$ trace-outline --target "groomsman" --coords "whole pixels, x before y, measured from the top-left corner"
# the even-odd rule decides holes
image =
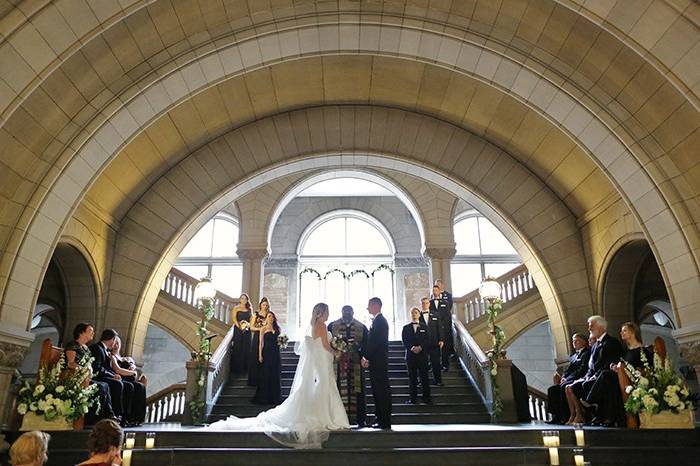
[[[421,322],[421,313],[419,309],[414,307],[411,311],[412,322],[404,326],[402,332],[402,340],[405,350],[405,358],[409,379],[410,399],[405,403],[410,404],[417,404],[417,380],[420,376],[422,391],[422,399],[424,403],[431,404],[430,391],[430,386],[428,378],[428,361],[427,357],[428,329],[427,325]]]
[[[441,351],[441,359],[443,371],[448,371],[451,356],[454,352],[454,339],[452,321],[452,313],[453,301],[452,294],[444,289],[444,284],[441,279],[437,279],[434,284],[439,289],[439,296],[444,305],[441,310],[443,330],[445,336],[444,345]]]
[[[433,309],[432,301],[427,297],[423,297],[421,301],[421,314],[420,318],[421,322],[427,326],[427,330],[428,336],[426,353],[433,373],[433,383],[436,385],[442,385],[441,366],[440,352],[444,343],[443,336],[443,329],[440,325],[440,318],[437,310]]]
[[[371,426],[383,429],[391,429],[391,392],[388,375],[388,340],[389,328],[387,320],[381,313],[382,303],[381,298],[374,297],[369,300],[367,310],[373,317],[373,321],[369,331],[367,343],[362,360],[362,367],[369,369],[375,408],[376,423]]]

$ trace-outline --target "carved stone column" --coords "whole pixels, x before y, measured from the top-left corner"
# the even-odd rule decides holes
[[[681,355],[684,359],[694,367],[696,377],[696,381],[700,388],[700,324],[687,327],[683,327],[672,332],[674,339],[678,342]]]
[[[242,292],[247,293],[250,297],[252,308],[256,309],[261,297],[263,270],[263,261],[269,254],[267,248],[255,247],[257,248],[239,247],[236,254],[243,260],[242,281]]]
[[[29,346],[34,337],[31,333],[18,329],[4,328],[0,330],[0,428],[5,429],[11,426],[8,425],[13,418],[12,408],[14,407],[15,395],[11,389],[11,384],[14,371],[18,368],[28,352]]]
[[[455,243],[451,244],[453,245],[437,247],[426,247],[425,252],[425,257],[431,260],[431,270],[432,272],[431,283],[438,279],[442,280],[446,290],[452,292],[453,288],[451,278],[451,262],[456,254]]]

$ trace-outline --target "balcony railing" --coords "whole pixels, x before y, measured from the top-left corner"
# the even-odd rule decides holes
[[[167,276],[162,286],[162,291],[175,299],[195,308],[197,307],[195,302],[194,295],[195,287],[200,281],[192,277],[177,269],[173,268]],[[214,318],[223,322],[230,325],[231,317],[231,309],[238,304],[238,299],[233,298],[217,290],[213,304],[215,313]]]
[[[530,414],[533,420],[542,421],[547,421],[551,420],[551,417],[547,410],[548,399],[546,394],[532,387],[528,386],[528,401]]]
[[[520,266],[495,279],[501,284],[502,289],[501,298],[504,303],[511,301],[537,288],[528,270],[524,265]],[[461,297],[454,298],[454,303],[455,313],[460,321],[466,324],[480,318],[485,315],[486,309],[486,305],[479,295],[479,290],[477,289]]]
[[[181,422],[185,406],[185,392],[186,386],[183,382],[182,384],[175,384],[171,385],[151,396],[147,399],[146,423],[177,422]]]

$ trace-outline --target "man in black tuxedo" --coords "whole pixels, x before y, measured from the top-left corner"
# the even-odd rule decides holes
[[[438,311],[433,305],[431,299],[427,297],[423,297],[421,301],[421,322],[427,325],[428,333],[428,338],[426,351],[429,364],[433,374],[433,384],[442,386],[441,363],[441,350],[444,344],[444,327],[440,325],[440,317]]]
[[[428,362],[426,350],[428,339],[428,329],[426,324],[422,323],[420,319],[421,315],[420,310],[414,307],[411,311],[412,322],[404,326],[402,332],[402,340],[405,351],[405,358],[409,380],[410,398],[406,404],[417,404],[417,380],[420,376],[422,391],[422,399],[424,403],[431,404],[430,390],[430,386],[428,378]]]
[[[124,424],[128,424],[131,416],[131,409],[134,391],[133,383],[122,380],[120,375],[113,371],[111,363],[111,357],[110,352],[115,340],[118,335],[116,331],[112,329],[105,329],[102,333],[100,341],[90,346],[90,350],[94,359],[93,364],[93,377],[95,380],[107,383],[109,387],[113,410],[116,415],[121,417]]]
[[[391,429],[391,392],[388,375],[388,341],[389,327],[387,321],[381,313],[382,303],[381,299],[373,296],[368,303],[368,312],[374,317],[369,332],[367,342],[361,364],[365,368],[369,368],[370,377],[375,407],[376,424],[372,426],[382,429]]]
[[[552,416],[551,424],[562,424],[568,421],[570,416],[567,399],[565,393],[565,387],[584,376],[588,369],[588,364],[590,356],[590,349],[588,345],[588,336],[579,333],[575,333],[572,338],[572,344],[575,350],[569,357],[569,364],[562,376],[556,373],[553,380],[554,384],[548,388],[548,409]]]
[[[585,399],[602,371],[609,368],[612,363],[618,363],[623,352],[621,342],[607,333],[607,321],[601,316],[595,315],[588,318],[588,323],[590,334],[597,339],[592,348],[587,371],[583,377],[566,386],[565,391],[570,412],[569,422],[576,423],[584,423],[586,419],[584,409],[580,400]]]
[[[433,295],[430,301],[438,308],[438,312],[440,316],[440,321],[443,331],[443,345],[441,349],[441,362],[442,370],[446,372],[449,370],[450,357],[454,352],[454,341],[451,310],[453,306],[452,294],[445,290],[442,280],[439,279],[435,281],[433,288]]]

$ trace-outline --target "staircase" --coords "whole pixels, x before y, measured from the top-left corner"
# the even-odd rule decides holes
[[[415,404],[417,405],[404,404],[409,398],[408,378],[404,358],[404,352],[401,342],[389,342],[389,373],[392,395],[392,424],[461,424],[488,423],[490,418],[480,396],[457,363],[453,363],[450,371],[442,374],[444,386],[431,386],[433,405]],[[247,387],[247,376],[232,376],[224,387],[209,417],[209,422],[224,419],[231,414],[240,417],[254,416],[271,407],[255,405],[250,402],[254,394],[254,387]],[[282,351],[282,395],[284,399],[288,396],[298,361],[298,356],[293,353],[293,345]],[[374,410],[374,402],[369,381],[369,374],[366,374],[367,386],[367,404],[368,422],[372,422]]]

